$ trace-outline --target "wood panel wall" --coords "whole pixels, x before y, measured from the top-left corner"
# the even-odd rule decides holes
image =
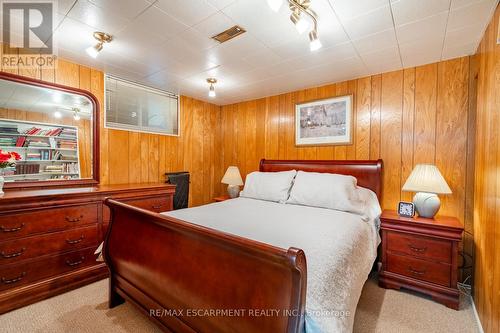
[[[484,331],[494,333],[500,332],[500,179],[500,45],[496,44],[500,14],[500,7],[497,7],[495,14],[480,44],[477,55],[479,62],[477,113],[475,180],[474,221],[475,251],[476,256],[475,271],[474,300]]]
[[[466,194],[472,192],[471,174],[473,162],[471,146],[475,108],[470,103],[469,95],[474,89],[473,59],[465,57],[443,62],[317,87],[230,105],[222,106],[221,123],[223,166],[238,165],[244,177],[249,172],[257,170],[261,158],[276,159],[384,159],[384,171],[382,207],[394,210],[400,200],[411,200],[413,194],[401,192],[401,188],[416,163],[433,163],[438,166],[453,191],[452,195],[443,197],[440,214],[456,216],[464,223],[467,233],[465,248],[468,253],[472,252],[472,218],[466,212],[467,203],[473,199]],[[349,94],[353,94],[354,122],[354,144],[345,146],[296,147],[294,142],[294,121],[295,103]],[[467,271],[464,275],[470,275],[472,271]]]
[[[219,135],[220,107],[209,103],[182,96],[180,101],[181,111],[181,136],[175,137],[109,129],[103,128],[104,75],[102,71],[59,59],[55,69],[42,68],[36,69],[1,69],[7,72],[90,91],[97,97],[100,105],[101,124],[100,133],[100,172],[101,184],[111,184],[157,182],[163,182],[165,178],[165,172],[176,171],[189,171],[191,175],[190,205],[198,205],[210,202],[215,195],[221,192],[222,187],[220,181],[223,172],[220,163],[220,148],[221,144]]]

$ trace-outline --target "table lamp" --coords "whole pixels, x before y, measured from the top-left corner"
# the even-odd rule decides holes
[[[244,184],[243,183],[238,167],[234,166],[229,166],[221,181],[221,183],[225,184],[229,184],[228,185],[227,191],[230,198],[236,198],[239,194],[240,190],[240,186]]]
[[[440,200],[437,194],[451,194],[452,192],[439,170],[435,165],[429,164],[417,164],[406,181],[401,191],[412,192],[417,192],[413,198],[413,202],[418,215],[425,218],[434,218],[440,207]]]

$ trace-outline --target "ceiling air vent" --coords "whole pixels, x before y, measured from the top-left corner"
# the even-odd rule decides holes
[[[211,38],[219,42],[219,43],[223,43],[240,35],[246,32],[246,30],[241,27],[237,25],[234,26],[212,37]]]

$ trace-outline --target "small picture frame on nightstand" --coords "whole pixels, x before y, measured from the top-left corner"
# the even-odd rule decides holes
[[[415,214],[415,207],[413,203],[409,202],[405,202],[401,201],[398,205],[398,215],[404,217],[413,217]]]

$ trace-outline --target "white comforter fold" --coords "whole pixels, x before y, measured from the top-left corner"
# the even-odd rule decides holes
[[[376,249],[379,241],[375,215],[381,209],[376,206],[366,218],[350,213],[313,207],[283,204],[244,198],[238,198],[218,203],[192,208],[163,213],[171,216],[193,223],[266,243],[286,249],[293,246],[305,251],[307,262],[307,292],[306,307],[309,324],[318,327],[321,332],[351,332],[356,308],[363,285],[367,278],[376,257]]]

